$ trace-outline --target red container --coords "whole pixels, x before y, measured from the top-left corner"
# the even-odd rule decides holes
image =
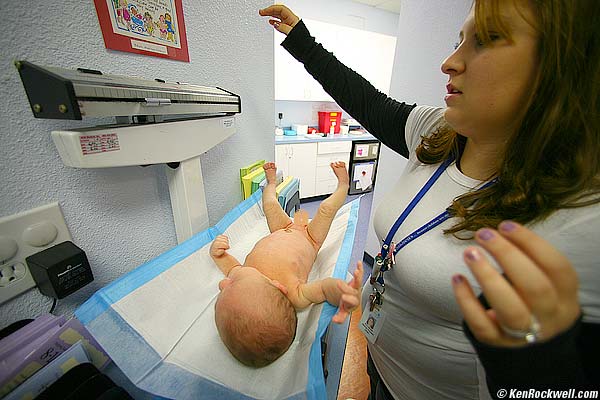
[[[331,128],[333,125],[333,133],[339,134],[340,130],[342,112],[318,112],[319,122],[318,127],[319,125],[319,132],[328,134],[331,132]]]

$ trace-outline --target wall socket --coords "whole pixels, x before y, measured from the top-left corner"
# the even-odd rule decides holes
[[[58,202],[54,202],[40,207],[10,216],[0,218],[0,304],[5,302],[25,291],[36,286],[25,261],[27,257],[45,249],[65,241],[73,241],[69,232]]]

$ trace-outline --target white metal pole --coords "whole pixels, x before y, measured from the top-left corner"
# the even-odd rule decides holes
[[[201,168],[200,157],[198,156],[181,162],[178,168],[173,169],[168,166],[165,167],[167,175],[174,220],[178,243],[184,242],[195,234],[209,228],[209,223],[204,186]]]

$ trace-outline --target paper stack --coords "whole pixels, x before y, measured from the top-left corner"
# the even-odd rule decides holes
[[[7,400],[33,398],[39,395],[48,387],[74,367],[84,363],[92,363],[96,369],[100,369],[107,365],[110,360],[106,353],[78,320],[74,318],[67,320],[62,316],[55,316],[51,314],[44,314],[0,340],[0,398],[6,396]]]

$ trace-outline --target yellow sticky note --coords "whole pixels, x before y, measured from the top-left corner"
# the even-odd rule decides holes
[[[97,368],[101,368],[105,364],[108,359],[104,353],[99,350],[77,331],[71,328],[67,328],[60,336],[61,340],[69,344],[74,344],[78,341],[81,340],[84,347],[90,358],[92,362]]]
[[[69,370],[78,365],[79,365],[79,362],[74,358],[72,357],[67,360],[60,366],[63,373],[64,374],[68,372]]]

